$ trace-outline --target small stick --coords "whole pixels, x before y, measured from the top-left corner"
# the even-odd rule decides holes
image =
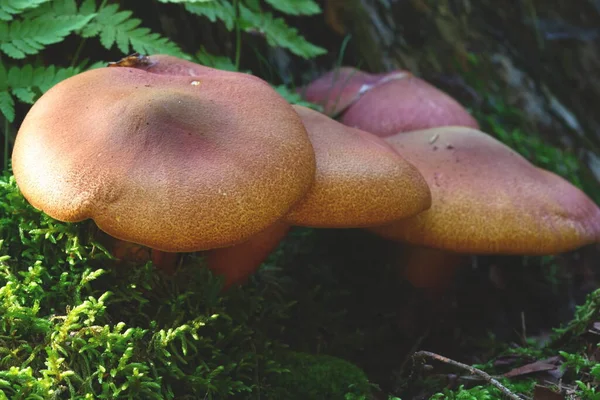
[[[503,393],[507,397],[513,400],[522,400],[522,398],[512,392],[489,374],[479,369],[473,367],[437,354],[426,351],[418,351],[413,354],[413,358],[429,358],[469,371],[473,375],[479,376],[491,385],[495,387]]]

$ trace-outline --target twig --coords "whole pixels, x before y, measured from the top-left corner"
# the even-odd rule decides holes
[[[473,375],[479,376],[489,384],[501,391],[505,396],[513,400],[522,400],[522,398],[512,392],[489,374],[479,369],[431,352],[425,351],[418,351],[413,354],[413,358],[429,358],[469,371]]]

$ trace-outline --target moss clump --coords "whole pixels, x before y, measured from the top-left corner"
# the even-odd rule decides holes
[[[295,303],[276,285],[253,284],[221,294],[221,281],[213,277],[198,257],[189,256],[174,276],[164,276],[150,265],[118,265],[94,238],[93,223],[68,224],[60,223],[33,209],[20,194],[13,177],[0,177],[0,398],[143,399],[253,398],[269,389],[280,390],[272,384],[289,369],[280,360],[287,362],[289,349],[279,340],[272,339],[272,332],[281,332]],[[335,374],[348,376],[341,380],[346,384],[366,381],[361,372],[347,373],[347,365],[339,359],[337,364],[327,364],[324,369],[343,368]],[[307,389],[312,393],[319,393],[321,386]],[[313,379],[307,378],[303,380],[308,386]]]
[[[269,391],[268,399],[274,399],[302,400],[309,399],[367,399],[371,391],[371,386],[365,374],[361,369],[345,360],[325,355],[316,355],[294,352],[290,352],[280,361],[289,372],[273,376],[270,382],[273,388]]]

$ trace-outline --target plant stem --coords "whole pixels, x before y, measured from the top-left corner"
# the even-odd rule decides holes
[[[504,396],[512,400],[523,400],[518,395],[513,393],[492,376],[481,370],[465,364],[431,352],[425,351],[418,351],[413,354],[413,358],[416,359],[430,358],[465,370],[476,376],[479,376],[489,384],[501,391]]]
[[[235,16],[235,22],[236,40],[235,61],[235,65],[237,71],[240,67],[241,49],[241,40],[240,17],[240,13],[239,0],[234,0]]]
[[[75,67],[78,59],[80,55],[85,43],[86,43],[87,38],[82,38],[73,56],[72,62],[71,63],[71,67]],[[97,12],[100,12],[106,5],[108,0],[103,0],[97,10]]]
[[[71,64],[71,67],[75,67],[78,59],[82,50],[87,39],[85,38],[83,38],[80,42],[73,56]]]
[[[9,132],[10,126],[9,122],[7,118],[4,118],[4,123],[5,121],[4,128],[4,171],[7,171],[9,162],[8,160],[9,154]]]

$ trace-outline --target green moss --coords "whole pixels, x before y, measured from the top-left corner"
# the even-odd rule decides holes
[[[286,377],[293,376],[311,393],[328,392],[341,393],[353,384],[363,388],[367,381],[361,370],[341,360],[290,353],[286,346],[271,333],[284,331],[294,302],[277,284],[251,284],[243,289],[233,289],[222,295],[220,282],[204,267],[202,258],[188,255],[175,276],[165,276],[150,265],[118,265],[94,238],[95,227],[92,223],[66,224],[58,222],[33,209],[20,194],[13,178],[4,176],[0,181],[0,398],[18,399],[71,398],[189,399],[254,398],[270,390],[283,390],[276,384],[288,382]],[[327,370],[332,380],[330,384],[314,379]],[[312,360],[311,369],[304,369],[306,360]]]
[[[303,353],[291,352],[282,360],[282,364],[290,371],[284,374],[274,375],[272,382],[273,388],[270,392],[268,398],[273,399],[303,400],[308,399],[366,399],[371,391],[371,387],[365,374],[360,368],[344,360],[335,357],[324,355],[317,356]]]

